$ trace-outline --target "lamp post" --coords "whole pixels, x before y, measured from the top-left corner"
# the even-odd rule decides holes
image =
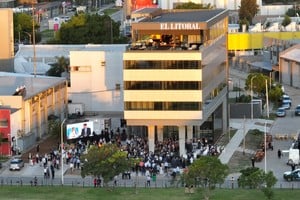
[[[250,83],[251,93],[251,120],[253,120],[253,79],[257,76],[255,75],[256,76],[251,77]]]
[[[65,121],[66,121],[66,117],[65,120],[64,118],[61,124],[61,182],[63,186],[64,184],[64,177],[63,162],[63,145],[64,147],[63,142],[63,127]]]
[[[266,156],[267,152],[266,150],[267,150],[266,146],[267,146],[266,142],[266,138],[267,134],[266,135],[267,131],[267,123],[265,120],[264,129],[264,145],[265,159],[264,167],[265,173],[266,175],[267,169],[267,154]]]
[[[36,77],[36,56],[35,39],[35,17],[34,19],[35,15],[35,7],[34,5],[38,3],[37,0],[19,0],[20,4],[24,4],[31,5],[32,9],[32,36],[33,52],[33,63],[34,73],[34,77]]]
[[[246,141],[245,142],[246,138],[244,137],[246,137],[245,132],[246,132],[245,128],[246,129],[245,125],[246,119],[244,115],[243,131],[243,155],[245,155],[245,151]]]
[[[269,106],[268,93],[268,82],[267,84],[268,80],[266,78],[265,82],[266,92],[266,99],[267,113],[267,118],[269,118]]]

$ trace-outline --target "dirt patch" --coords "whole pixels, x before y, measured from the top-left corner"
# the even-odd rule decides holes
[[[248,153],[243,154],[243,152],[235,151],[228,163],[229,171],[229,173],[236,173],[243,169],[244,169],[251,166],[251,159],[253,155]]]
[[[251,159],[251,158],[255,155],[250,153],[245,152],[245,153],[239,151],[235,151],[228,164],[230,173],[234,173],[239,172],[239,171],[248,167],[252,166]],[[264,133],[260,131],[256,130],[249,130],[245,137],[245,149],[251,150],[254,152],[256,152],[260,147],[260,145],[264,138]],[[240,147],[244,148],[244,141],[242,141],[240,145]]]
[[[53,149],[57,149],[59,145],[60,141],[60,139],[56,136],[49,136],[47,137],[46,137],[41,140],[35,145],[24,153],[22,154],[22,158],[25,162],[29,162],[29,154],[30,152],[32,156],[35,156],[37,152],[37,146],[39,143],[39,155],[42,156],[46,154],[46,153],[49,154]]]

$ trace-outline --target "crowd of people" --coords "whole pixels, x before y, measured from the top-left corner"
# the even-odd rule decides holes
[[[100,147],[107,143],[114,143],[119,146],[122,150],[127,152],[129,158],[133,158],[138,160],[133,168],[129,171],[125,171],[122,175],[123,179],[131,179],[131,173],[147,177],[159,174],[167,176],[172,176],[175,178],[177,174],[178,174],[200,156],[207,155],[217,155],[220,153],[218,148],[208,143],[206,138],[198,139],[194,139],[191,141],[186,142],[185,149],[186,147],[186,155],[179,155],[179,141],[174,138],[166,138],[162,141],[155,141],[155,148],[154,152],[149,152],[148,138],[142,137],[135,135],[129,135],[126,133],[126,129],[118,129],[114,131],[103,130],[101,134],[95,137],[84,140],[79,139],[75,141],[73,139],[70,144],[64,144],[64,155],[66,163],[69,165],[69,169],[71,173],[76,169],[80,171],[82,162],[80,158],[83,153],[92,145]],[[34,163],[40,163],[44,168],[44,177],[46,178],[55,177],[55,169],[59,169],[61,159],[60,146],[58,143],[58,148],[52,150],[47,154],[40,156],[38,152],[35,156],[29,159]]]

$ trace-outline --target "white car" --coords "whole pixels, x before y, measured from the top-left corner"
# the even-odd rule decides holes
[[[286,109],[282,107],[281,107],[277,109],[276,114],[277,117],[282,117],[286,116]]]
[[[300,169],[295,169],[297,170],[284,172],[283,177],[286,181],[291,181],[298,180],[299,182],[300,178]]]
[[[287,110],[290,109],[291,105],[290,103],[282,103],[281,107]]]
[[[282,102],[283,104],[287,103],[291,105],[292,104],[292,100],[291,99],[288,95],[284,94],[282,97]]]
[[[10,165],[9,169],[12,171],[17,170],[21,170],[22,167],[23,169],[24,165],[24,161],[20,158],[13,158],[10,163]]]

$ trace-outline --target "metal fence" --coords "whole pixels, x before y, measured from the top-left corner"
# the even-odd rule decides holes
[[[107,184],[111,187],[115,187],[134,188],[132,187],[145,188],[149,187],[152,188],[184,188],[185,186],[183,182],[179,179],[174,179],[170,178],[155,180],[151,179],[150,186],[147,183],[146,178],[145,181],[143,176],[138,178],[126,179],[117,180],[117,182],[112,181]],[[62,184],[61,178],[56,178],[52,179],[50,178],[46,178],[42,177],[36,177],[37,179],[36,186],[58,186],[81,187],[94,187],[94,178],[90,177],[80,178],[82,177],[64,178],[64,184]],[[0,186],[35,186],[33,177],[0,177]],[[300,182],[292,182],[278,181],[273,188],[276,189],[300,189]],[[230,189],[235,189],[239,188],[237,180],[225,180],[224,184],[217,184],[215,188]],[[195,184],[195,188],[200,187],[200,185]],[[100,186],[96,187],[103,187],[103,181]]]

